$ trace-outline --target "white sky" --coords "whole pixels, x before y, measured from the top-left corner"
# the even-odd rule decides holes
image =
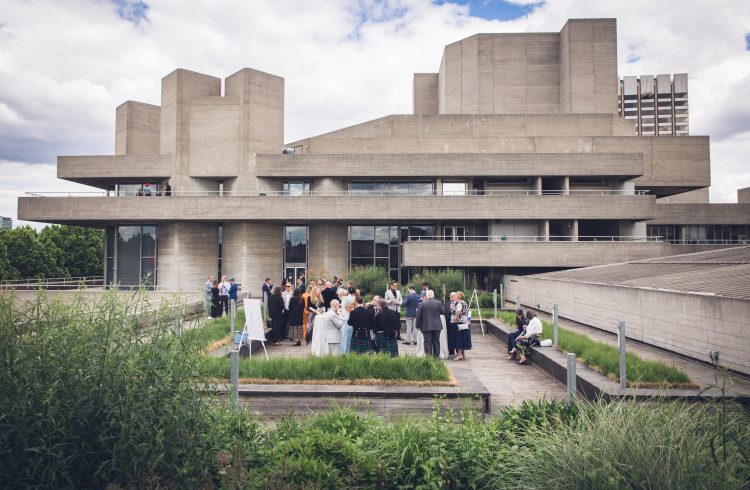
[[[138,17],[138,3],[131,0],[3,0],[0,4],[0,215],[17,218],[17,197],[27,191],[80,190],[86,187],[55,179],[56,155],[113,154],[115,107],[127,99],[160,104],[160,79],[178,66],[223,78],[247,66],[285,77],[285,141],[291,141],[387,115],[411,112],[412,73],[437,71],[444,45],[479,32],[558,32],[568,18],[614,17],[618,18],[619,75],[687,72],[689,76],[690,133],[711,136],[712,202],[736,202],[736,189],[750,186],[750,57],[746,37],[750,31],[750,0],[548,0],[525,17],[504,21],[472,17],[469,7],[446,2],[438,6],[428,0],[374,1],[213,0],[209,2],[170,0],[148,2],[145,18]],[[479,0],[486,16],[488,0]]]

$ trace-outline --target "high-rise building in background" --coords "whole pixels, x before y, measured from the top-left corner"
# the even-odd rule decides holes
[[[618,103],[618,113],[635,124],[636,134],[642,136],[687,136],[689,132],[688,89],[688,78],[686,73],[671,75],[667,74],[653,75],[627,76],[619,80]]]
[[[12,229],[12,219],[8,217],[0,217],[0,229]]]
[[[615,19],[569,19],[559,33],[478,34],[445,46],[437,72],[413,75],[413,114],[391,115],[284,145],[284,78],[247,68],[223,79],[178,68],[162,79],[161,105],[127,101],[116,109],[115,155],[58,157],[58,177],[102,188],[101,195],[19,197],[19,219],[106,228],[106,282],[130,286],[144,282],[165,290],[198,290],[210,273],[237,276],[246,290],[258,295],[264,277],[341,277],[354,267],[369,265],[383,267],[393,279],[404,282],[422,268],[456,267],[476,276],[481,287],[492,290],[506,274],[523,274],[678,254],[745,241],[750,217],[750,204],[660,203],[658,199],[705,190],[710,184],[709,136],[687,136],[686,78],[664,76],[625,80],[628,89],[621,103],[641,118],[644,101],[652,100],[653,125],[618,116],[617,32]],[[672,226],[730,225],[728,229],[711,228],[712,239],[676,240]],[[673,129],[680,137],[663,136]]]

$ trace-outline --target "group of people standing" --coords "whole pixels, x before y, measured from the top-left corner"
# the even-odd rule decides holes
[[[371,301],[365,302],[359,291],[351,281],[346,284],[336,278],[332,281],[323,279],[306,284],[304,278],[299,278],[295,284],[288,280],[274,288],[272,278],[266,278],[262,287],[271,329],[268,340],[274,345],[280,345],[285,340],[291,341],[294,346],[301,346],[303,342],[312,343],[317,316],[323,318],[316,328],[323,329],[316,336],[322,336],[323,353],[334,355],[349,353],[385,352],[393,356],[398,356],[398,340],[407,345],[417,345],[420,332],[423,336],[425,355],[440,356],[440,332],[446,328],[449,358],[460,361],[464,359],[466,351],[471,349],[471,340],[469,308],[461,292],[451,293],[450,302],[444,305],[436,299],[434,293],[427,284],[423,284],[419,293],[412,287],[408,287],[408,292],[404,298],[394,280],[382,296],[375,295]],[[405,309],[406,337],[401,338],[401,315],[402,305]]]
[[[222,276],[221,281],[217,281],[214,276],[209,276],[204,286],[204,311],[206,312],[208,319],[218,318],[225,314],[229,314],[229,306],[231,300],[237,301],[238,286],[234,277],[227,279],[227,276]]]

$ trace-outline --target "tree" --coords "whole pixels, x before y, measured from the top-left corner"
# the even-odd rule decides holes
[[[57,251],[40,241],[36,231],[28,226],[12,229],[9,233],[4,231],[5,244],[10,265],[6,279],[40,279],[54,277],[60,277],[67,272],[59,267],[57,263]]]
[[[44,228],[40,234],[40,240],[50,248],[56,251],[58,266],[66,271],[63,277],[75,277],[98,276],[103,274],[104,233],[102,229],[76,227],[70,226],[51,225]]]

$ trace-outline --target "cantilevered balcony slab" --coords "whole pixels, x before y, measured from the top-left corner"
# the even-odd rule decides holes
[[[496,240],[498,241],[411,241],[403,244],[403,265],[417,267],[556,267],[564,268],[591,266],[684,253],[684,248],[676,247],[665,242],[649,241],[559,241],[519,242]]]
[[[434,177],[456,176],[457,172],[476,177],[586,176],[617,177],[627,180],[644,174],[643,153],[616,153],[431,153],[403,154],[393,153],[371,154],[260,154],[256,156],[256,174],[260,177],[288,178],[292,174],[295,178],[338,177],[345,175],[364,177]]]
[[[165,179],[170,177],[173,170],[172,155],[94,155],[90,156],[59,156],[57,162],[57,174],[58,178],[93,186],[103,188],[126,179],[140,180],[157,179]]]
[[[661,204],[657,202],[656,209],[656,217],[648,224],[696,225],[727,224],[744,225],[750,223],[750,204],[721,203],[669,204]]]
[[[591,195],[451,196],[363,196],[341,195],[289,196],[256,195],[236,196],[205,196],[176,195],[168,197],[153,196],[145,197],[49,197],[39,196],[19,198],[19,219],[32,221],[66,223],[189,221],[280,221],[284,220],[370,222],[389,220],[395,211],[401,220],[414,216],[415,220],[506,219],[607,219],[646,220],[654,217],[655,197],[646,195]]]

